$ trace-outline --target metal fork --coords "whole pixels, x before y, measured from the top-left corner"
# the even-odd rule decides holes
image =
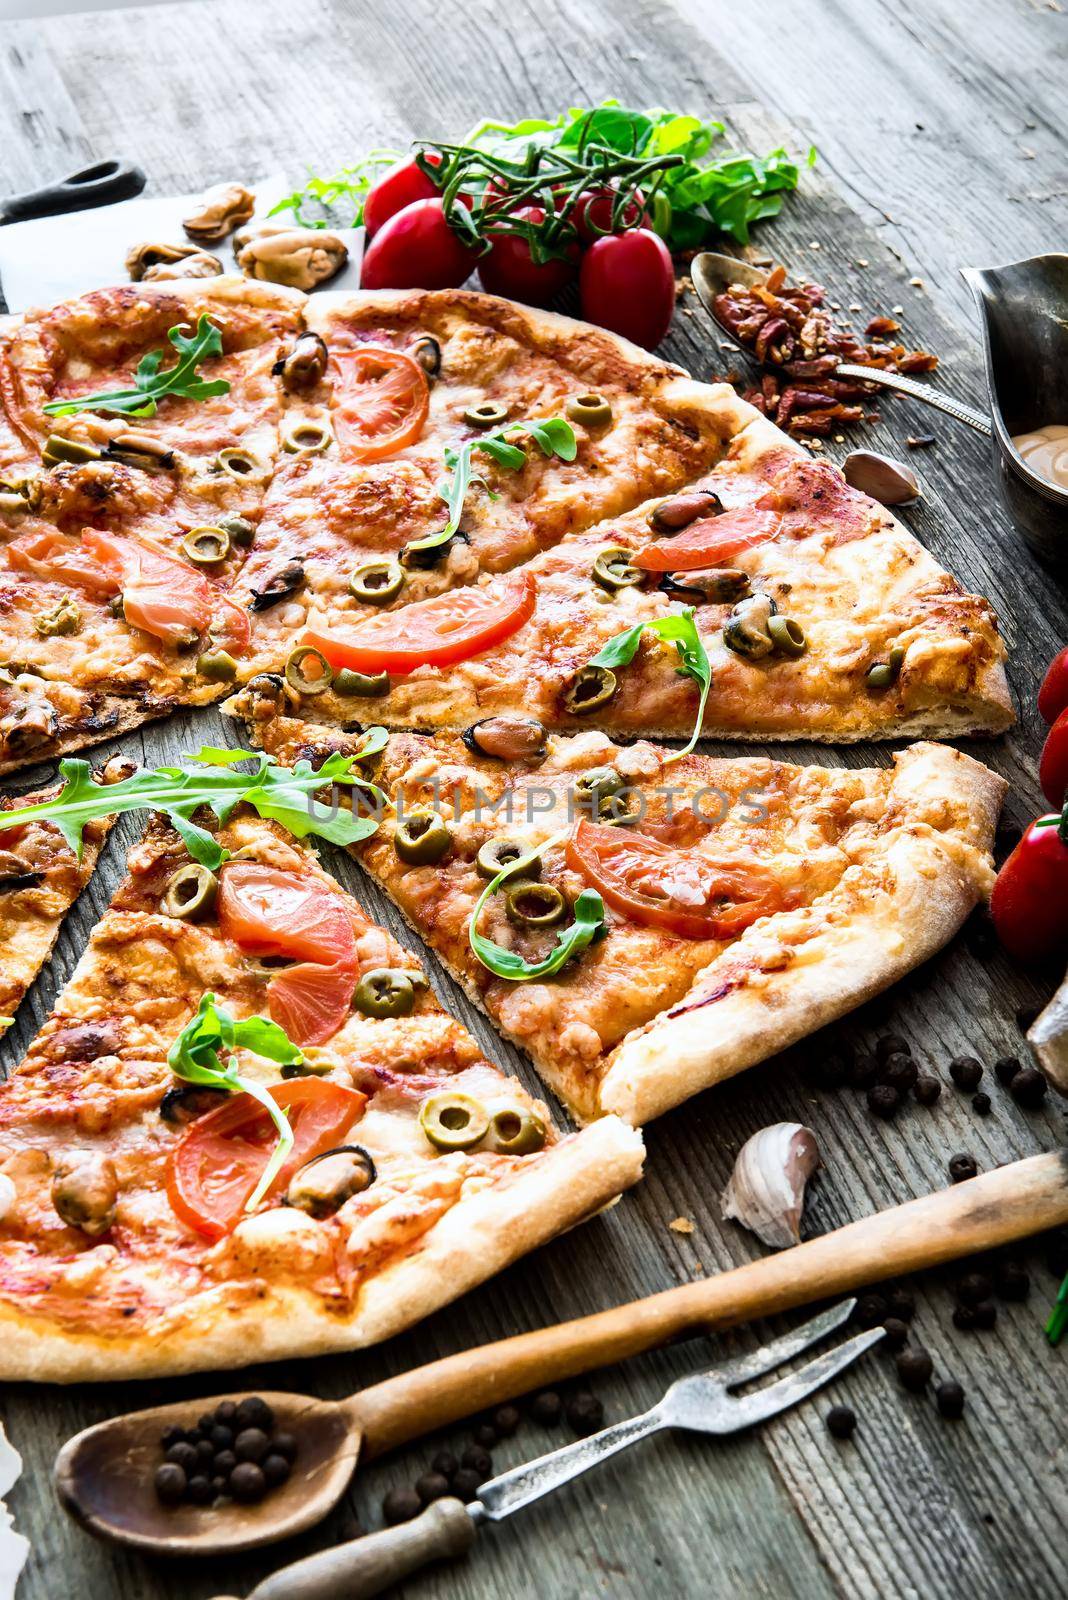
[[[819,1390],[886,1335],[882,1327],[860,1332],[768,1386],[740,1396],[732,1391],[769,1373],[818,1343],[846,1322],[857,1302],[851,1298],[750,1354],[675,1381],[651,1410],[508,1471],[482,1485],[478,1499],[466,1506],[451,1497],[434,1502],[414,1521],[365,1537],[294,1564],[257,1586],[249,1600],[365,1600],[431,1561],[459,1555],[471,1547],[480,1524],[499,1521],[622,1450],[663,1429],[680,1429],[719,1436],[736,1433],[768,1420]]]

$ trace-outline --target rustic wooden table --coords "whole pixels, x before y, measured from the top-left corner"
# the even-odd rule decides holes
[[[1068,216],[1068,169],[1062,128],[1068,61],[1068,21],[1058,0],[813,0],[801,7],[784,0],[518,0],[492,7],[470,0],[209,1],[5,25],[0,31],[0,181],[10,191],[38,185],[92,158],[123,152],[142,162],[160,193],[275,169],[330,171],[368,147],[461,130],[483,114],[528,115],[606,96],[724,114],[739,141],[819,146],[820,164],[759,243],[867,311],[901,306],[909,338],[942,354],[943,382],[976,403],[983,398],[973,313],[957,268],[1063,247]],[[643,1446],[484,1539],[468,1562],[410,1583],[410,1595],[686,1596],[711,1594],[996,1596],[1064,1594],[1066,1355],[1046,1348],[1040,1322],[1054,1285],[1036,1248],[1031,1302],[1001,1307],[996,1331],[976,1336],[953,1330],[948,1286],[921,1282],[917,1335],[968,1391],[966,1419],[953,1425],[899,1386],[887,1358],[869,1357],[835,1389],[861,1417],[854,1444],[836,1445],[823,1427],[824,1400],[726,1446],[671,1437]],[[984,1059],[995,1112],[984,1120],[948,1085],[935,1112],[912,1107],[891,1125],[874,1123],[857,1093],[815,1094],[798,1069],[825,1046],[819,1039],[707,1095],[649,1129],[648,1179],[618,1207],[382,1349],[249,1376],[334,1396],[453,1350],[715,1272],[754,1254],[753,1238],[721,1222],[717,1198],[741,1141],[768,1121],[800,1118],[816,1127],[827,1159],[809,1218],[815,1232],[944,1184],[949,1154],[970,1149],[984,1168],[1053,1145],[1064,1135],[1061,1106],[1024,1115],[990,1079],[993,1058],[1024,1049],[1015,1014],[1050,991],[997,956],[980,961],[966,935],[891,995],[877,1015],[855,1014],[844,1031],[859,1046],[888,1024],[938,1071],[961,1051]],[[27,1466],[10,1502],[34,1549],[18,1593],[27,1600],[75,1592],[101,1600],[198,1600],[223,1590],[242,1594],[277,1562],[379,1524],[382,1492],[422,1471],[439,1440],[361,1473],[343,1508],[301,1546],[204,1569],[149,1564],[92,1542],[57,1512],[48,1481],[53,1452],[70,1431],[124,1408],[224,1386],[223,1376],[177,1384],[6,1391],[0,1413]],[[896,401],[874,434],[876,446],[900,451],[906,434],[934,431],[938,443],[915,458],[928,488],[908,522],[953,572],[996,604],[1008,639],[1021,723],[1006,738],[974,750],[1013,782],[1006,815],[1019,824],[1036,812],[1040,729],[1033,703],[1041,665],[1068,637],[1065,590],[1030,559],[996,504],[984,442],[933,413]],[[15,1060],[67,976],[120,871],[133,826],[121,826],[5,1048]],[[727,1341],[702,1341],[597,1377],[595,1387],[612,1419],[648,1406],[670,1378],[719,1356]],[[703,377],[723,372],[724,359],[693,301],[677,319],[668,352]],[[126,746],[157,761],[220,733],[209,713],[151,728]],[[495,1456],[502,1467],[546,1447],[546,1436],[529,1422]],[[509,1055],[443,976],[439,986],[499,1060]],[[346,858],[330,859],[341,880],[394,923]],[[886,762],[885,747],[822,753],[829,761]]]

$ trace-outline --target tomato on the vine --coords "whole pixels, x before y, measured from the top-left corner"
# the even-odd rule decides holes
[[[1068,647],[1064,647],[1053,659],[1048,667],[1038,694],[1037,702],[1039,713],[1048,724],[1052,724],[1068,706]]]
[[[365,289],[445,288],[459,287],[473,271],[478,259],[477,251],[464,243],[448,223],[441,197],[415,200],[392,215],[380,228],[364,253],[361,271],[361,287]]]
[[[519,234],[490,234],[490,250],[478,259],[478,273],[482,286],[487,292],[505,296],[531,305],[545,306],[575,279],[579,250],[576,243],[568,247],[568,259],[551,258],[541,263],[534,262],[528,240]],[[531,205],[518,208],[511,216],[537,225],[544,221],[546,213],[542,206]]]
[[[368,240],[372,239],[390,218],[407,206],[419,200],[438,197],[439,187],[417,164],[414,158],[409,158],[391,169],[369,189],[364,200],[363,223]],[[428,153],[426,158],[431,165],[437,167],[441,161],[440,155]]]
[[[1062,959],[1068,946],[1068,848],[1061,839],[1058,825],[1040,826],[1038,820],[1029,827],[1000,870],[990,900],[991,915],[999,940],[1016,960],[1027,963],[1043,961],[1056,955]]]
[[[613,226],[623,231],[648,225],[649,217],[640,189],[627,198],[617,223],[613,224],[613,212],[618,200],[618,181],[614,181],[580,192],[568,216],[583,243],[588,245],[613,232]]]
[[[582,316],[650,350],[658,345],[669,329],[675,301],[675,279],[672,258],[662,239],[649,229],[639,228],[598,239],[583,255],[580,274]]]

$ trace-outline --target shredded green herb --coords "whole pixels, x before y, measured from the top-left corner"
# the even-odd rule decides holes
[[[170,368],[162,369],[164,349],[147,352],[136,369],[133,387],[81,396],[76,399],[47,403],[43,408],[48,415],[65,416],[89,409],[143,417],[155,416],[159,400],[171,395],[199,400],[228,393],[231,386],[226,379],[205,380],[198,375],[197,368],[204,359],[222,354],[221,331],[203,313],[198,321],[195,333],[187,337],[181,324],[168,330],[167,338],[178,353],[178,359]]]
[[[637,624],[612,638],[588,664],[612,669],[629,664],[636,654],[643,631],[648,631],[665,641],[674,642],[680,659],[680,670],[698,684],[700,696],[693,733],[685,746],[668,757],[668,761],[678,760],[693,749],[700,734],[712,676],[711,664],[697,628],[693,607],[680,612]]]
[[[371,151],[353,166],[345,167],[331,177],[325,178],[310,175],[304,186],[278,201],[267,215],[273,217],[289,211],[297,225],[304,228],[324,229],[331,224],[322,211],[341,211],[348,226],[357,227],[362,223],[364,203],[369,190],[389,168],[403,160],[403,152],[380,147]]]

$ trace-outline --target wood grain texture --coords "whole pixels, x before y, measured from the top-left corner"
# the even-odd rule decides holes
[[[759,244],[828,284],[834,300],[872,312],[901,305],[908,337],[943,356],[942,382],[977,404],[984,398],[973,314],[957,269],[1064,245],[1068,200],[1063,123],[1068,17],[1047,0],[808,0],[520,0],[492,9],[457,0],[303,0],[215,0],[100,16],[77,15],[0,28],[0,141],[5,185],[18,189],[56,178],[89,155],[127,154],[143,163],[159,193],[271,168],[332,170],[367,147],[464,128],[489,110],[515,116],[606,96],[726,113],[739,141],[819,146],[821,162]],[[619,1597],[721,1595],[993,1597],[1063,1595],[1065,1358],[1044,1346],[1039,1313],[1054,1286],[1036,1251],[1032,1302],[1001,1309],[996,1332],[975,1337],[954,1331],[947,1287],[921,1284],[917,1335],[969,1393],[965,1420],[942,1423],[929,1398],[904,1393],[886,1356],[865,1359],[834,1389],[861,1417],[854,1444],[837,1445],[822,1427],[823,1401],[730,1444],[659,1438],[483,1538],[468,1561],[411,1582],[405,1595]],[[1064,1135],[1060,1108],[1024,1115],[990,1078],[996,1056],[1026,1053],[1015,1010],[1048,995],[1058,974],[1026,976],[999,956],[982,961],[965,938],[842,1030],[859,1047],[890,1026],[942,1075],[951,1056],[972,1052],[985,1061],[995,1114],[982,1120],[948,1083],[934,1112],[911,1107],[891,1126],[874,1122],[856,1093],[814,1094],[798,1068],[828,1046],[818,1038],[702,1097],[649,1129],[648,1178],[618,1207],[379,1351],[277,1367],[261,1381],[336,1396],[451,1351],[683,1282],[753,1257],[755,1241],[719,1219],[718,1195],[743,1139],[768,1121],[797,1118],[816,1128],[826,1159],[808,1222],[816,1232],[945,1184],[948,1154],[968,1148],[985,1167],[1056,1144]],[[983,441],[909,402],[887,402],[872,444],[899,453],[908,433],[935,432],[939,443],[913,458],[927,490],[908,522],[947,567],[995,603],[1013,651],[1010,672],[1022,723],[996,744],[969,747],[1012,781],[1007,816],[1022,824],[1036,810],[1039,725],[1032,701],[1042,664],[1068,636],[1066,595],[1019,544],[996,502]],[[96,1600],[191,1600],[246,1591],[280,1556],[189,1569],[158,1566],[93,1544],[56,1511],[47,1481],[54,1450],[71,1431],[128,1406],[213,1390],[211,1381],[5,1393],[0,1412],[28,1467],[10,1502],[34,1546],[20,1600],[49,1600],[71,1583]],[[3,1050],[10,1064],[40,1024],[110,893],[139,824],[124,818]],[[611,1420],[649,1406],[670,1379],[770,1331],[759,1328],[642,1358],[595,1381]],[[289,1558],[378,1523],[381,1493],[424,1470],[439,1440],[359,1474],[348,1502]],[[149,728],[124,748],[153,762],[236,732],[209,711]],[[667,349],[699,376],[722,375],[729,363],[692,298],[685,300]],[[435,986],[491,1055],[532,1084],[530,1069],[499,1041],[430,959]],[[412,937],[347,858],[323,852],[340,879],[407,944]],[[886,748],[791,749],[791,758],[884,764]],[[529,1423],[494,1455],[502,1469],[554,1439]],[[692,1235],[669,1229],[681,1215],[694,1223]]]

